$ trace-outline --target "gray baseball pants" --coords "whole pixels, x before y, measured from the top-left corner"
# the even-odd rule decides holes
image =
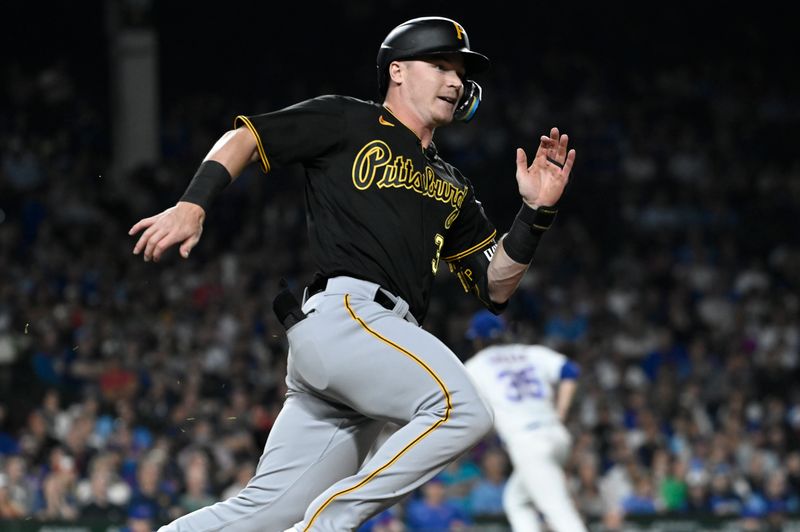
[[[266,443],[254,477],[237,496],[181,517],[158,532],[258,531],[262,532],[303,531],[338,532],[354,530],[369,518],[398,501],[442,470],[450,461],[476,444],[492,427],[493,418],[490,408],[482,401],[458,357],[438,339],[417,325],[405,301],[383,291],[395,305],[391,310],[374,301],[379,285],[347,277],[330,278],[324,291],[310,297],[302,307],[309,316],[288,330],[289,352],[287,378],[288,396]],[[382,427],[387,420],[402,426],[363,462]]]

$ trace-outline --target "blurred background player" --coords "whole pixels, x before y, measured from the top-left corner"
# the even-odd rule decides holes
[[[586,530],[572,502],[562,468],[571,447],[571,437],[564,425],[577,385],[579,368],[564,355],[542,345],[501,344],[506,338],[507,327],[503,319],[484,310],[474,315],[466,335],[473,343],[476,354],[466,362],[466,367],[484,398],[494,410],[496,431],[505,444],[514,468],[505,488],[503,503],[509,521],[514,532],[536,532],[541,530],[538,513],[542,514],[549,527],[556,532],[578,532]]]

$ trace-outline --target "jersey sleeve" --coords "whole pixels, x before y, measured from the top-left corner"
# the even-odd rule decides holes
[[[577,380],[579,377],[581,372],[580,367],[577,363],[567,360],[561,368],[560,375],[560,380]]]
[[[273,166],[281,166],[294,163],[308,163],[340,145],[345,136],[346,120],[343,102],[335,96],[323,96],[301,102],[280,110],[264,114],[248,116],[240,115],[234,119],[234,128],[247,127],[256,138],[262,169],[267,174]]]
[[[477,199],[471,183],[464,178],[468,186],[468,190],[458,216],[448,231],[442,251],[442,258],[447,262],[450,269],[457,277],[465,292],[471,293],[487,308],[497,315],[504,310],[508,303],[499,304],[492,302],[488,293],[488,267],[492,257],[497,248],[497,231],[486,216],[481,204]]]

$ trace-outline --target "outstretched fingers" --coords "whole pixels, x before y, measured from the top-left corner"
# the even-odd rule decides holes
[[[148,243],[154,234],[157,230],[154,225],[143,225],[136,231],[133,230],[137,227],[132,228],[130,234],[134,234],[143,227],[148,227],[142,234],[135,245],[133,250],[133,254],[137,255],[143,251],[146,247]],[[142,223],[144,220],[136,225],[142,224]]]
[[[166,235],[167,237],[167,232],[163,230],[158,230],[153,233],[148,240],[145,245],[143,258],[147,262],[154,258],[154,253],[162,240]],[[159,254],[160,257],[160,251]]]
[[[531,163],[529,169],[533,167],[534,163],[539,159],[539,164],[545,165],[549,164],[557,167],[560,172],[564,172],[565,177],[569,175],[575,159],[575,149],[568,150],[569,138],[568,134],[560,134],[558,127],[552,127],[548,135],[542,135],[534,159]],[[519,171],[522,160],[524,162],[524,152],[520,149],[517,150],[517,165]]]
[[[190,252],[200,239],[201,231],[186,238],[181,235],[179,231],[172,229],[157,228],[156,226],[150,226],[141,236],[135,246],[133,252],[136,255],[143,252],[143,258],[145,262],[153,261],[158,262],[165,251],[177,243],[182,242],[180,249],[180,253],[184,258],[188,258]]]
[[[558,144],[556,159],[563,164],[565,161],[567,156],[567,152],[569,137],[567,134],[563,134],[559,139]]]
[[[559,143],[559,131],[557,127],[551,128],[549,138],[551,142],[549,144],[547,156],[552,159],[557,160],[558,149]]]
[[[134,235],[143,229],[148,228],[156,221],[156,215],[151,217],[145,218],[141,220],[135,224],[130,228],[128,233],[130,236]]]
[[[555,142],[551,137],[544,135],[540,136],[540,144],[538,145],[536,153],[534,157],[534,161],[538,159],[544,159],[550,157],[549,153],[551,152]],[[533,166],[533,160],[531,166]]]
[[[196,233],[184,241],[180,248],[180,253],[183,258],[188,258],[191,251],[199,241],[201,233]]]
[[[550,129],[549,144],[546,155],[547,162],[559,168],[559,170],[564,170],[568,156],[568,150],[569,136],[566,134],[560,134],[558,128],[554,127]]]
[[[527,168],[527,156],[525,152],[522,148],[517,148],[516,153],[516,160],[517,172],[525,172]]]
[[[174,230],[173,230],[166,233],[155,245],[153,249],[153,255],[152,257],[154,262],[158,262],[162,256],[164,252],[175,244],[181,241],[180,235]]]
[[[564,177],[568,178],[570,174],[572,168],[576,157],[576,153],[575,149],[571,149],[567,154],[563,169]]]

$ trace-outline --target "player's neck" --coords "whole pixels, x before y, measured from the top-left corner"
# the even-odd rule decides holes
[[[415,134],[419,138],[423,148],[427,148],[430,144],[432,140],[435,128],[426,124],[418,114],[409,106],[403,104],[403,101],[398,98],[393,98],[389,94],[383,104],[384,107],[388,109],[390,113]]]

